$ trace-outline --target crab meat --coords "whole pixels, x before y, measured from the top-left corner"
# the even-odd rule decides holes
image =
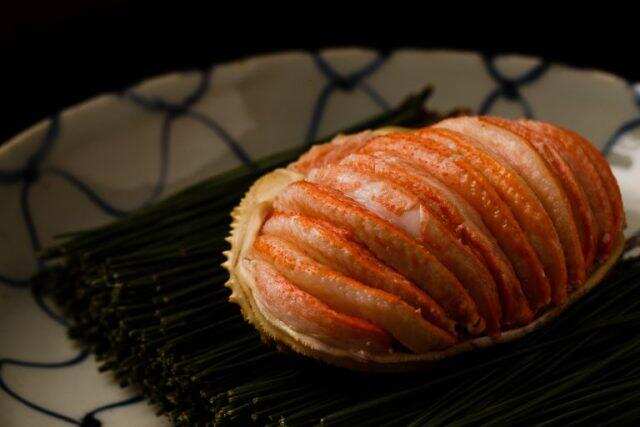
[[[613,243],[613,238],[620,228],[619,215],[618,210],[613,208],[601,175],[598,171],[596,166],[586,152],[579,136],[552,125],[533,121],[519,121],[525,126],[549,138],[569,165],[586,195],[595,217],[598,225],[598,235],[599,259],[604,259],[610,253]],[[615,198],[615,192],[611,196]]]
[[[400,133],[374,138],[360,150],[372,153],[378,152],[389,153],[400,157],[439,180],[450,189],[466,200],[481,216],[484,223],[491,231],[510,260],[521,282],[532,309],[536,310],[545,306],[550,302],[550,286],[541,263],[509,208],[496,192],[492,185],[460,155],[445,147],[436,147],[420,136]]]
[[[442,265],[430,252],[404,231],[375,215],[340,193],[306,181],[299,181],[288,186],[274,199],[273,206],[276,211],[300,213],[327,221],[351,231],[360,243],[367,247],[376,257],[406,277],[422,289],[444,309],[448,316],[462,324],[472,333],[477,334],[484,330],[484,323],[474,302],[453,274]]]
[[[483,347],[522,335],[557,315],[599,281],[622,251],[624,215],[619,189],[605,159],[581,136],[556,126],[525,120],[507,120],[491,117],[451,118],[429,128],[410,130],[389,128],[340,137],[314,148],[285,169],[279,169],[258,180],[232,214],[231,250],[226,252],[232,293],[229,299],[241,305],[244,315],[265,334],[301,353],[346,366],[391,368],[436,360],[479,346]]]
[[[512,167],[527,183],[535,193],[546,210],[553,222],[562,244],[566,259],[571,265],[573,283],[578,284],[583,283],[586,277],[584,258],[576,225],[568,198],[557,179],[550,171],[546,163],[530,145],[527,141],[507,130],[480,118],[465,117],[441,122],[435,127],[446,128],[465,134],[481,148],[491,153],[500,161]]]
[[[453,273],[474,300],[487,326],[488,332],[497,332],[500,328],[501,308],[495,284],[491,275],[482,262],[472,250],[461,243],[436,216],[423,206],[418,198],[388,177],[378,175],[367,157],[351,155],[342,160],[338,165],[332,165],[311,171],[308,177],[310,181],[325,185],[350,197],[385,220],[404,230],[421,243],[446,267]]]
[[[593,264],[596,255],[598,235],[597,224],[585,191],[581,186],[568,161],[566,161],[560,153],[561,149],[554,139],[535,129],[531,126],[526,126],[526,122],[512,121],[494,117],[484,117],[485,120],[509,130],[529,142],[536,151],[547,163],[562,185],[569,199],[578,230],[583,254],[585,261],[585,268],[587,272]]]
[[[255,240],[251,254],[259,259],[267,262],[299,289],[313,296],[337,311],[369,321],[387,331],[402,344],[416,353],[426,352],[445,348],[457,342],[454,336],[425,320],[418,311],[396,296],[366,286],[359,282],[315,261],[291,244],[277,237],[262,235]]]
[[[291,242],[315,260],[370,287],[379,289],[399,297],[408,304],[420,310],[423,317],[438,326],[453,333],[455,324],[452,320],[447,317],[443,309],[431,298],[427,294],[397,272],[378,261],[367,249],[355,242],[349,232],[324,221],[297,214],[275,213],[263,224],[262,232],[266,235],[272,235]]]
[[[440,144],[444,144],[449,148],[462,155],[492,184],[500,196],[508,205],[536,252],[545,269],[547,276],[550,280],[555,304],[560,304],[567,298],[567,282],[568,278],[565,258],[563,250],[553,224],[547,213],[534,193],[521,176],[508,166],[498,161],[488,153],[476,146],[471,139],[457,132],[446,129],[432,129],[428,128],[418,132],[418,134]]]
[[[245,260],[253,276],[255,286],[253,295],[263,310],[271,316],[283,322],[298,333],[309,336],[336,347],[352,351],[365,351],[373,353],[388,353],[391,349],[392,339],[390,335],[379,327],[362,319],[337,312],[318,299],[299,289],[267,263],[259,260]]]
[[[297,161],[288,166],[289,168],[297,172],[307,174],[310,170],[330,164],[335,163],[350,154],[356,151],[375,135],[370,131],[364,131],[359,133],[351,135],[340,135],[336,137],[331,141],[327,143],[314,146],[306,153],[301,156]]]
[[[485,226],[479,214],[467,202],[436,179],[401,159],[388,153],[375,152],[369,155],[365,154],[350,155],[347,159],[357,156],[374,168],[376,174],[392,181],[410,191],[454,234],[461,243],[472,249],[475,254],[483,260],[497,285],[500,296],[503,316],[502,325],[527,324],[533,316],[519,282],[508,259],[489,230]]]
[[[584,151],[596,169],[602,180],[604,185],[612,207],[613,223],[613,233],[619,233],[626,226],[625,221],[624,209],[621,192],[611,168],[606,159],[599,150],[586,139],[575,132],[562,128],[561,129],[581,145]]]

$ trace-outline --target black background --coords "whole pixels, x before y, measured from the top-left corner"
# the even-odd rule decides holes
[[[5,140],[40,119],[101,92],[121,90],[145,78],[169,71],[207,67],[212,64],[259,53],[291,49],[315,50],[333,46],[369,46],[385,51],[398,47],[452,48],[494,53],[515,52],[534,55],[580,67],[598,68],[618,74],[632,81],[640,81],[640,35],[634,22],[625,22],[625,13],[605,13],[604,3],[593,21],[587,22],[582,12],[563,16],[541,8],[529,7],[503,9],[490,20],[460,4],[453,5],[453,11],[437,11],[426,3],[420,11],[403,3],[380,13],[380,4],[370,3],[353,12],[346,4],[300,3],[282,6],[270,4],[261,7],[247,3],[240,4],[184,1],[169,4],[119,0],[83,0],[23,1],[0,13],[0,74],[2,102],[6,109],[0,127],[0,142]]]

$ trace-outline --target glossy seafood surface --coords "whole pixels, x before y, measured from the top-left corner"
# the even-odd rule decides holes
[[[588,141],[571,131],[547,123],[491,117],[461,117],[446,120],[428,128],[413,130],[391,129],[339,136],[329,143],[314,147],[295,163],[260,178],[234,212],[227,266],[231,274],[232,301],[239,303],[246,318],[268,338],[304,354],[347,367],[398,370],[441,359],[460,352],[516,338],[552,318],[598,282],[619,256],[625,217],[619,190],[606,160]]]

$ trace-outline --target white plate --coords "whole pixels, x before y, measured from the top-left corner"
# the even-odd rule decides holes
[[[323,51],[318,55],[291,53],[269,55],[213,67],[204,75],[198,72],[176,73],[154,78],[119,94],[101,95],[34,126],[0,147],[0,359],[0,385],[26,400],[69,419],[57,420],[0,391],[0,426],[52,426],[78,422],[98,408],[133,397],[113,383],[108,374],[98,374],[93,358],[74,361],[78,351],[66,337],[64,328],[49,317],[21,284],[37,269],[32,249],[52,243],[52,236],[63,231],[100,224],[157,196],[167,194],[205,177],[240,164],[244,155],[254,159],[281,149],[304,143],[384,110],[429,82],[437,88],[429,106],[443,110],[466,105],[480,112],[512,117],[524,114],[564,125],[583,134],[600,147],[616,142],[609,156],[621,186],[628,220],[628,235],[640,229],[640,90],[622,79],[599,71],[576,69],[523,56],[504,56],[487,60],[472,52],[399,50],[384,59],[372,50],[342,49]],[[136,403],[100,411],[94,415],[106,426],[142,426],[164,424],[145,403]],[[45,364],[72,361],[61,367],[17,366],[6,358]]]

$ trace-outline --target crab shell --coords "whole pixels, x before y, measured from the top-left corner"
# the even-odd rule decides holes
[[[584,252],[591,251],[590,246],[601,244],[607,246],[600,253],[607,253],[598,259],[592,254],[588,277],[582,279],[580,286],[576,286],[566,295],[562,296],[554,303],[549,302],[535,314],[534,318],[526,317],[504,329],[487,330],[484,334],[473,333],[445,348],[416,353],[401,351],[369,351],[361,348],[356,350],[337,345],[327,340],[299,332],[277,316],[256,296],[258,291],[255,274],[251,262],[251,252],[264,224],[274,211],[273,202],[289,185],[308,179],[310,167],[304,164],[307,158],[318,158],[317,153],[313,156],[303,156],[293,167],[275,170],[258,179],[232,213],[231,233],[228,240],[232,248],[226,252],[227,260],[223,265],[231,273],[227,285],[232,291],[230,301],[239,305],[246,320],[259,330],[264,339],[282,344],[300,354],[340,366],[364,371],[395,372],[428,369],[441,360],[466,352],[514,340],[540,327],[556,317],[593,288],[599,284],[621,255],[625,243],[622,231],[623,215],[617,224],[617,232],[610,242],[594,242],[595,238],[582,238]],[[399,128],[379,130],[368,134],[367,140],[374,136],[398,133]],[[491,126],[509,126],[510,122],[499,119],[487,118]],[[324,154],[338,151],[334,145],[326,144],[317,148],[316,152],[324,150]],[[458,130],[464,135],[464,123],[454,123],[442,126]],[[551,289],[548,301],[556,297]],[[564,280],[572,280],[570,270]],[[355,145],[363,145],[357,136]],[[524,125],[516,130],[525,130]],[[556,224],[556,229],[563,226]],[[345,157],[345,152],[339,158]]]

